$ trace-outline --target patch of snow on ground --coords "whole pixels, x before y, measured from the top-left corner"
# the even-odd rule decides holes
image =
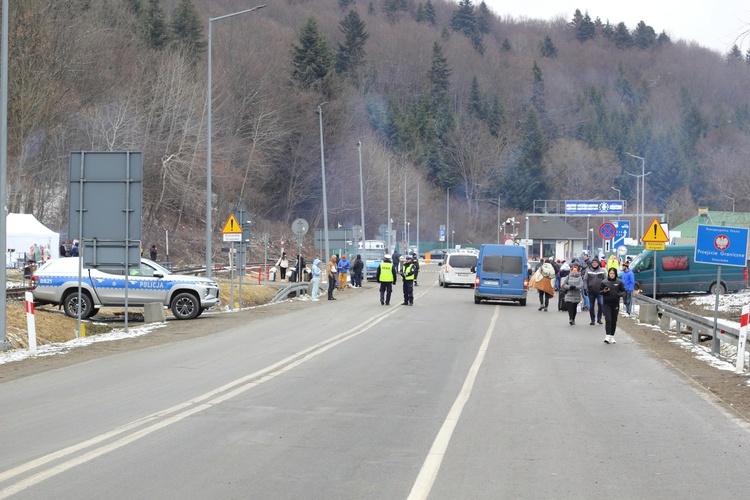
[[[101,334],[74,339],[66,342],[47,344],[38,347],[36,357],[42,357],[51,356],[65,353],[76,347],[82,347],[94,344],[94,343],[118,340],[129,338],[133,338],[145,335],[159,328],[166,326],[166,323],[155,323],[133,328],[129,328],[127,332],[123,330],[115,330],[105,334]],[[28,349],[16,349],[6,352],[0,352],[0,364],[24,360],[33,356]]]

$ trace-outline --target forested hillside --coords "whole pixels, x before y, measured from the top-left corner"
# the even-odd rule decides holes
[[[257,11],[212,22],[212,186],[216,242],[225,219],[241,201],[250,209],[256,235],[291,236],[290,221],[303,216],[316,228],[322,225],[320,106],[322,122],[330,227],[360,223],[359,148],[360,142],[368,239],[387,218],[387,177],[390,164],[392,219],[402,228],[405,191],[407,216],[415,240],[417,188],[419,192],[421,240],[435,240],[439,225],[445,223],[447,192],[456,242],[495,241],[498,201],[503,219],[533,210],[535,200],[612,199],[620,195],[635,207],[635,174],[641,174],[642,163],[627,153],[645,158],[647,211],[666,212],[673,224],[695,215],[698,206],[750,212],[750,56],[736,49],[724,55],[668,37],[669,26],[650,26],[647,11],[638,26],[600,22],[596,12],[571,12],[567,18],[522,21],[495,16],[483,2],[430,0],[276,0]],[[144,234],[147,242],[162,242],[168,230],[173,253],[199,260],[205,241],[207,129],[207,20],[260,5],[232,0],[26,0],[10,4],[8,210],[34,214],[53,229],[67,229],[68,154],[72,151],[125,150],[144,152]]]

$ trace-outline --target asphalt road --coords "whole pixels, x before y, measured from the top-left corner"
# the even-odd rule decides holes
[[[436,274],[422,273],[414,307],[399,306],[400,282],[390,307],[381,306],[374,287],[336,293],[340,300],[290,308],[281,313],[235,322],[211,335],[112,355],[0,384],[0,498],[301,498],[312,499],[369,498],[495,499],[514,498],[745,498],[750,460],[750,429],[745,421],[730,416],[648,354],[621,331],[616,345],[604,345],[602,326],[568,325],[565,313],[536,311],[534,296],[527,305],[473,303],[471,289],[441,289],[431,283]]]

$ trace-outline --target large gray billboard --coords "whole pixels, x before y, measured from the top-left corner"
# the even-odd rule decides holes
[[[123,270],[138,267],[140,263],[141,220],[142,214],[142,181],[143,177],[142,154],[138,152],[72,152],[70,156],[69,225],[68,237],[79,241],[79,252],[83,257],[83,267],[119,269]]]

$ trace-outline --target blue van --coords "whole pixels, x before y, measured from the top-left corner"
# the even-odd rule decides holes
[[[644,294],[653,295],[654,281],[654,267],[656,267],[656,295],[675,293],[701,292],[716,293],[734,292],[747,288],[748,282],[748,267],[722,266],[720,283],[717,283],[718,265],[694,262],[695,246],[677,245],[667,245],[663,251],[657,251],[645,250],[634,259],[630,266],[635,278],[636,286]]]
[[[525,247],[513,245],[483,244],[480,249],[477,263],[474,293],[474,303],[479,304],[482,300],[507,301],[516,301],[522,306],[526,305],[528,286],[527,257]]]

